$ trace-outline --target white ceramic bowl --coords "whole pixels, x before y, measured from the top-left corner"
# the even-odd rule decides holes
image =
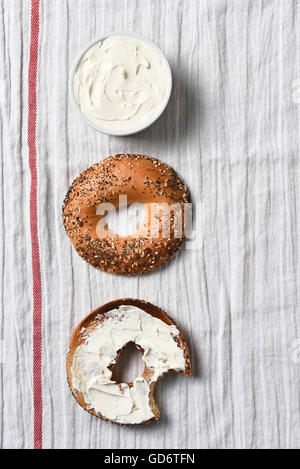
[[[139,132],[145,129],[154,123],[161,115],[165,109],[170,98],[172,87],[172,76],[170,66],[165,56],[159,47],[154,42],[143,36],[135,33],[123,32],[110,32],[88,43],[80,52],[74,60],[71,70],[69,88],[72,101],[78,113],[85,123],[97,131],[107,134],[117,136],[128,136]],[[142,124],[132,129],[123,130],[109,130],[98,125],[87,118],[78,105],[74,91],[74,76],[83,56],[93,45],[106,38],[113,35],[133,37],[145,42],[155,50],[161,59],[166,71],[166,91],[165,96],[158,110],[153,114],[149,120],[145,120]]]

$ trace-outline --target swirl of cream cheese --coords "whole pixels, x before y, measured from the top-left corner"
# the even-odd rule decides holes
[[[83,56],[74,75],[74,92],[77,103],[81,110],[88,119],[106,130],[119,131],[129,131],[147,122],[159,109],[166,95],[166,67],[157,51],[145,42],[135,37],[112,35],[92,46]]]

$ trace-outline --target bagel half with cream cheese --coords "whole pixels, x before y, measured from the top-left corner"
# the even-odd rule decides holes
[[[89,314],[76,328],[71,338],[66,361],[67,378],[71,392],[77,401],[85,410],[102,419],[123,425],[131,425],[148,423],[159,418],[160,414],[154,396],[155,385],[167,372],[178,372],[185,375],[192,373],[189,351],[183,335],[175,324],[164,311],[150,303],[141,300],[131,299],[119,299],[106,304]],[[113,369],[122,350],[129,343],[134,343],[142,353],[142,359],[145,365],[144,372],[131,383],[118,383],[112,380]]]
[[[78,178],[72,184],[64,200],[63,207],[63,220],[66,232],[78,254],[89,263],[98,269],[115,274],[126,275],[136,275],[153,270],[174,256],[183,243],[185,236],[185,208],[190,201],[187,188],[183,181],[172,168],[157,159],[141,155],[121,154],[106,159],[82,172]],[[127,197],[126,206],[136,203],[143,203],[146,209],[146,217],[135,233],[129,236],[121,236],[110,231],[104,221],[107,212],[106,206],[119,209],[121,200],[123,196]]]

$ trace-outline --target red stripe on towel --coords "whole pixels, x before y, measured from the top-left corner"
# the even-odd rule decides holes
[[[29,164],[31,176],[30,201],[30,218],[32,261],[33,293],[33,394],[34,416],[34,449],[42,449],[42,294],[41,277],[38,230],[37,195],[37,160],[36,137],[37,105],[37,75],[38,53],[39,31],[39,0],[31,0],[31,21],[30,50],[28,76],[28,136]]]

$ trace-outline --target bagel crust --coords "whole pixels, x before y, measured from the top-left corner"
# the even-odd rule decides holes
[[[192,374],[192,369],[189,351],[183,335],[176,325],[164,311],[150,303],[141,300],[133,299],[119,299],[106,304],[93,311],[80,322],[74,331],[70,340],[69,351],[66,358],[66,368],[68,384],[71,391],[76,400],[85,410],[94,415],[108,421],[121,425],[136,425],[148,423],[159,418],[160,414],[159,410],[155,401],[154,393],[156,384],[163,376],[166,372],[180,372],[181,374],[188,375]],[[134,388],[136,381],[146,383],[148,390],[148,397],[146,397],[150,411],[150,415],[145,419],[128,422],[112,418],[109,418],[94,408],[91,402],[87,402],[84,392],[78,390],[78,376],[82,378],[85,374],[85,367],[90,376],[91,370],[89,365],[85,363],[86,366],[78,361],[78,352],[83,349],[82,357],[89,357],[91,352],[85,349],[88,345],[89,339],[96,329],[100,327],[100,343],[103,336],[101,330],[105,325],[105,321],[110,321],[109,314],[117,312],[117,320],[121,321],[124,316],[123,307],[126,316],[126,307],[132,307],[141,310],[151,317],[155,318],[155,321],[159,320],[172,329],[172,332],[177,331],[172,340],[174,342],[173,347],[177,348],[182,352],[183,362],[183,366],[180,370],[166,369],[161,373],[155,374],[157,370],[148,366],[146,362],[143,374],[132,383],[127,383],[115,384],[115,386],[119,386],[122,394],[130,389]],[[115,360],[107,367],[112,372],[118,357],[122,349],[115,350]],[[102,349],[100,345],[96,347],[96,355],[91,354],[96,357],[100,357],[102,353]],[[117,404],[113,395],[110,407],[114,408]],[[106,372],[100,367],[96,374],[102,375]],[[120,308],[120,318],[118,318],[118,309]],[[155,353],[155,346],[152,344],[154,348],[150,350]],[[139,346],[142,354],[144,354],[144,350]],[[108,384],[112,384],[111,380]],[[131,317],[130,312],[128,317]]]
[[[89,263],[98,269],[115,274],[131,276],[153,270],[173,257],[184,241],[184,205],[190,201],[188,191],[183,181],[172,168],[159,160],[142,155],[120,154],[108,158],[82,172],[78,178],[72,184],[63,202],[63,220],[66,232],[78,254]],[[110,204],[118,210],[120,197],[127,195],[127,206],[136,203],[144,203],[146,208],[146,217],[142,225],[134,235],[128,236],[121,236],[107,230],[104,236],[99,236],[98,227],[99,222],[106,214],[98,215],[97,208],[102,204]],[[182,217],[180,234],[177,233],[178,226],[175,221],[178,214]],[[154,220],[159,224],[159,230],[153,236],[153,228]],[[165,234],[163,227],[168,219],[169,233]]]

